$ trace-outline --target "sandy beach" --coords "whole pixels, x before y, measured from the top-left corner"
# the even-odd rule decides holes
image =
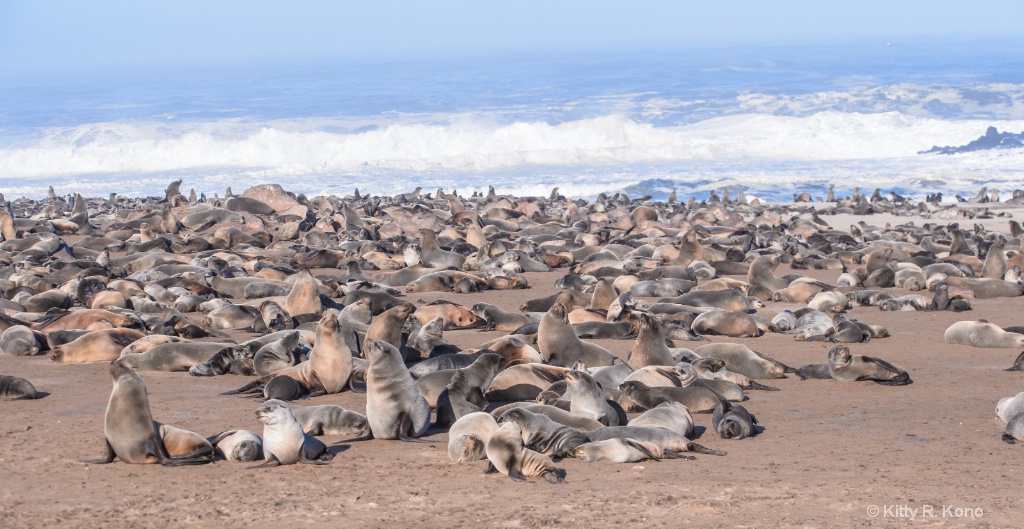
[[[45,398],[0,403],[0,468],[4,473],[0,496],[0,527],[280,527],[284,524],[330,527],[546,528],[551,527],[896,527],[912,523],[920,527],[1011,527],[1019,525],[1014,459],[1019,448],[1000,441],[1001,421],[994,415],[995,401],[1021,391],[1021,372],[1007,372],[1020,350],[982,349],[944,343],[943,331],[956,321],[984,319],[1002,326],[1019,325],[1024,298],[972,299],[969,312],[884,312],[873,306],[852,308],[847,317],[888,328],[893,336],[850,345],[854,353],[880,357],[907,369],[914,383],[890,388],[870,382],[786,379],[763,381],[781,391],[748,391],[745,405],[765,429],[758,436],[738,441],[721,440],[711,428],[711,414],[694,414],[698,444],[728,452],[727,456],[698,455],[695,461],[669,460],[624,464],[560,461],[568,476],[563,485],[515,483],[500,475],[482,475],[486,461],[458,465],[447,458],[447,434],[428,434],[429,444],[376,440],[337,445],[335,459],[327,466],[298,465],[251,470],[249,464],[224,462],[192,467],[80,463],[103,454],[103,416],[112,387],[107,363],[58,364],[45,357],[0,357],[0,373],[30,379]],[[207,435],[237,428],[263,431],[254,414],[258,400],[219,394],[250,381],[237,375],[203,378],[177,373],[143,371],[154,418]],[[484,301],[515,312],[523,302],[555,293],[554,281],[566,273],[565,268],[526,274],[530,289],[459,294],[443,292],[405,294],[417,307],[441,298],[467,306]],[[756,338],[708,337],[713,342],[741,343],[794,367],[825,361],[830,342],[798,342],[789,334],[768,333]],[[853,223],[952,222],[881,214],[823,216],[832,227],[845,231]],[[303,405],[336,404],[364,414],[366,394],[347,392],[304,400]],[[474,347],[504,333],[475,330],[449,330],[443,337],[462,348]],[[793,270],[783,264],[776,274],[800,273],[834,285],[839,270]],[[592,340],[624,360],[634,340]],[[964,228],[980,222],[988,229],[1008,234],[1007,216],[981,221],[961,220]],[[803,304],[769,302],[756,314],[767,317]],[[1021,219],[1020,207],[997,210]],[[329,445],[345,437],[324,436]],[[235,331],[236,340],[254,335]],[[203,314],[188,313],[198,323]],[[893,287],[894,296],[909,293]]]

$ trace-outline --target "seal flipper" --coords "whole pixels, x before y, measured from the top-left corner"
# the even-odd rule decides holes
[[[398,440],[405,442],[430,443],[434,443],[434,441],[427,440],[416,438],[411,436],[414,432],[413,426],[411,418],[407,413],[403,413],[403,416],[401,420],[398,435]]]
[[[525,475],[523,475],[521,471],[510,467],[509,469],[508,476],[511,480],[518,482],[533,483],[533,482],[527,479]]]
[[[331,444],[335,445],[343,443],[362,441],[374,439],[373,433],[368,424],[367,425],[363,433],[356,437],[340,441]]]
[[[687,445],[688,450],[691,452],[709,455],[725,456],[727,453],[723,451],[716,450],[710,449],[696,443],[690,442]]]
[[[1024,350],[1017,356],[1012,367],[1006,369],[1006,371],[1022,371],[1022,363],[1024,363]]]
[[[545,473],[543,476],[549,483],[554,484],[561,484],[565,482],[566,473],[565,469],[557,468],[553,470]]]
[[[348,386],[351,391],[357,393],[366,393],[366,389],[365,384],[361,389],[356,386],[356,381],[354,376],[349,376]]]
[[[692,461],[697,459],[693,456],[684,455],[674,451],[667,450],[663,450],[663,457],[666,459],[677,459],[688,460]]]
[[[247,467],[249,469],[267,468],[274,467],[282,465],[281,464],[278,458],[274,454],[270,454],[264,463],[255,466]]]
[[[1002,436],[1002,440],[1006,443],[1011,445],[1016,443],[1016,441],[1014,437],[1008,433],[1003,432]]]
[[[261,389],[264,384],[258,379],[245,385],[240,388],[221,393],[221,395],[230,395],[244,393],[254,393],[257,389]]]
[[[776,387],[769,386],[761,384],[753,380],[750,380],[749,387],[745,389],[769,391],[779,391],[780,389]],[[803,377],[800,378],[803,380]]]
[[[80,462],[84,463],[95,464],[108,464],[113,462],[116,456],[108,440],[104,439],[104,444],[107,452],[103,459],[87,460],[81,460]]]
[[[491,474],[498,473],[498,471],[492,462],[488,461],[488,465],[484,470],[482,473],[486,475],[487,474]]]
[[[908,373],[904,372],[893,378],[889,379],[882,380],[871,378],[864,378],[864,380],[871,380],[881,385],[894,386],[908,385],[914,383],[910,378]]]
[[[644,454],[647,458],[651,460],[660,462],[660,458],[652,452],[643,444],[632,439],[623,439],[627,445],[639,451]]]

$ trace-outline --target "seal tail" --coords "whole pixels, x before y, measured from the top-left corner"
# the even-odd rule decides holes
[[[708,455],[724,456],[728,453],[722,451],[710,449],[701,445],[689,441],[687,447],[690,452]]]
[[[255,393],[263,387],[263,383],[259,380],[255,380],[237,389],[221,393],[221,395],[229,395],[245,393]]]

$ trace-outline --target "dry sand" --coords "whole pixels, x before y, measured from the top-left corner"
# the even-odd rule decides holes
[[[446,457],[446,433],[429,436],[434,445],[377,440],[342,445],[330,466],[297,465],[249,471],[248,464],[222,462],[198,467],[164,468],[158,465],[94,465],[77,462],[103,454],[103,416],[111,386],[107,364],[55,364],[45,357],[0,357],[0,373],[29,378],[46,397],[35,401],[0,402],[0,527],[282,527],[282,523],[329,527],[819,527],[906,526],[914,513],[914,526],[1019,527],[1019,471],[1013,467],[1021,447],[1004,444],[997,436],[1003,424],[993,414],[997,399],[1021,392],[1023,373],[1005,371],[1020,351],[1007,349],[976,349],[942,342],[943,331],[956,320],[984,318],[1001,325],[1020,325],[1024,298],[976,300],[971,312],[882,312],[873,307],[855,307],[849,317],[888,327],[894,336],[852,346],[854,353],[881,357],[907,368],[915,383],[904,387],[791,378],[766,382],[782,391],[749,391],[746,406],[766,429],[755,438],[724,442],[710,428],[710,414],[695,415],[700,444],[729,452],[727,456],[630,464],[587,464],[569,458],[561,463],[569,474],[565,485],[515,483],[499,475],[481,475],[486,463],[454,464]],[[235,427],[263,431],[255,416],[256,400],[218,394],[250,380],[233,375],[200,379],[184,373],[143,372],[155,419],[209,435]],[[791,335],[770,334],[748,339],[712,337],[715,342],[740,342],[793,366],[823,361],[830,343],[794,341]],[[531,289],[466,295],[426,294],[409,296],[416,304],[442,298],[469,305],[483,300],[515,311],[523,301],[549,294],[562,271],[529,275]],[[347,392],[308,400],[300,404],[337,404],[363,413],[366,396]],[[493,332],[449,331],[445,338],[466,348],[499,335]],[[633,341],[595,340],[624,359]],[[759,313],[768,316],[795,305],[771,303]],[[811,272],[822,280],[835,281],[839,271]],[[848,220],[884,224],[884,217],[852,217]],[[847,219],[827,218],[834,227],[848,227]],[[1005,218],[990,224],[1005,232]]]

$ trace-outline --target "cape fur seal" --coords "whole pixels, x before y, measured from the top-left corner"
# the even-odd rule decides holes
[[[660,320],[649,314],[643,312],[639,317],[639,331],[638,336],[627,358],[627,364],[634,371],[646,366],[670,366],[676,364],[666,343],[664,328]]]
[[[542,477],[552,484],[565,482],[566,471],[556,466],[549,457],[525,447],[521,428],[514,421],[508,421],[499,427],[491,436],[486,445],[486,452],[489,465],[485,473],[500,472],[514,481],[523,482],[528,482],[527,477]]]
[[[983,348],[1024,348],[1024,335],[1007,332],[995,325],[983,320],[976,321],[961,321],[953,323],[944,333],[944,338],[947,343],[966,345]]]
[[[336,405],[300,406],[289,406],[293,415],[306,433],[313,436],[328,435],[355,435],[363,432],[366,427],[366,420],[364,416]]]
[[[304,432],[300,424],[285,403],[276,399],[270,399],[263,403],[256,413],[256,417],[264,425],[263,438],[263,452],[265,463],[251,468],[262,468],[294,464],[298,462],[313,464],[325,464],[334,458],[323,442]]]
[[[576,447],[574,454],[579,460],[587,463],[594,462],[629,463],[639,462],[647,460],[659,460],[665,458],[693,460],[693,456],[681,455],[675,452],[663,449],[654,443],[627,438],[611,438],[604,440],[587,442]]]
[[[870,380],[885,385],[905,385],[913,383],[908,373],[901,368],[883,360],[869,356],[853,355],[848,347],[844,345],[838,345],[829,350],[828,355],[829,370],[833,379],[841,381],[855,381]]]
[[[366,414],[368,430],[356,440],[369,438],[411,440],[423,435],[429,426],[431,413],[429,404],[419,392],[397,349],[389,343],[377,341],[369,341],[365,348],[370,363],[366,378],[367,395]]]
[[[462,417],[454,422],[449,430],[448,456],[451,460],[460,463],[486,459],[486,446],[491,436],[499,427],[494,417],[490,414],[483,412],[473,412]]]
[[[540,352],[548,364],[561,367],[570,367],[578,361],[582,361],[591,367],[613,365],[615,357],[603,347],[580,340],[569,322],[566,307],[560,303],[556,303],[542,318],[538,330],[537,344]]]
[[[144,381],[134,370],[115,359],[110,365],[110,372],[113,379],[113,386],[104,419],[104,430],[106,453],[105,458],[84,462],[102,464],[111,463],[116,457],[127,463],[158,463],[167,466],[210,463],[213,457],[213,451],[204,448],[193,453],[172,457],[165,446],[151,413]]]
[[[712,426],[721,438],[726,439],[737,440],[752,436],[755,432],[756,419],[742,406],[723,401],[715,409],[712,416]]]
[[[570,370],[564,375],[567,382],[567,395],[570,401],[570,413],[591,418],[607,426],[615,426],[626,423],[625,412],[613,406],[611,402],[605,399],[602,390],[596,381],[586,371]]]
[[[257,461],[263,459],[263,453],[262,440],[258,434],[247,430],[228,430],[208,439],[214,448],[226,461],[245,462]]]
[[[583,432],[557,422],[543,414],[535,413],[525,408],[511,408],[499,416],[498,421],[499,426],[509,421],[515,422],[521,429],[525,446],[547,456],[554,457],[572,457],[577,446],[589,442],[589,439]]]
[[[707,388],[699,387],[650,387],[639,381],[633,380],[625,382],[618,387],[624,396],[646,409],[651,409],[666,401],[672,401],[679,402],[686,406],[693,413],[710,412],[717,406],[721,399],[717,394]]]
[[[725,456],[726,452],[710,449],[696,443],[674,431],[658,427],[644,427],[628,426],[607,427],[592,431],[587,434],[592,441],[599,441],[616,438],[627,439],[632,439],[640,441],[654,443],[663,450],[679,453],[690,452],[703,454]]]
[[[112,328],[92,331],[66,344],[53,348],[49,356],[52,361],[62,363],[111,361],[119,358],[122,350],[133,342],[145,336],[142,332],[133,329],[121,328]]]
[[[0,375],[0,400],[11,400],[34,399],[38,398],[38,393],[35,387],[27,380],[19,377],[7,375]]]
[[[728,370],[742,374],[753,379],[784,378],[786,372],[795,372],[792,368],[759,352],[752,350],[743,344],[717,343],[703,345],[693,351],[700,357],[711,357],[718,358],[724,361]]]

